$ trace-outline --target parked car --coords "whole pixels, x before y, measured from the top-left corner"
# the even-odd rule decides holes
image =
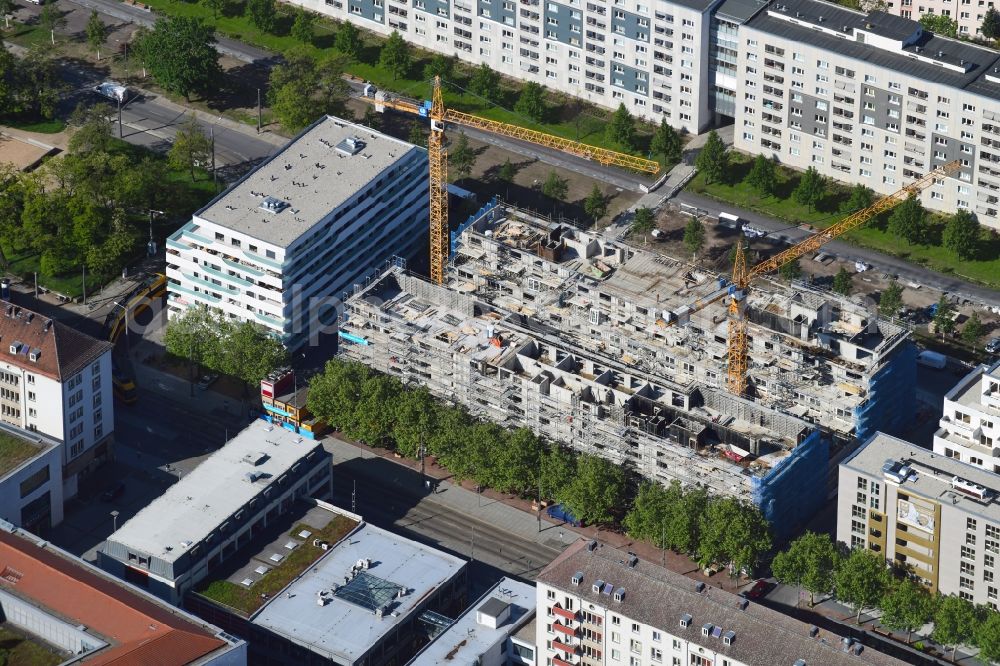
[[[759,579],[749,588],[740,593],[740,596],[744,598],[754,600],[764,597],[770,589],[770,583],[763,579]]]
[[[122,482],[118,482],[106,490],[101,496],[101,501],[110,503],[122,497],[125,491],[125,484]]]
[[[106,81],[94,87],[93,91],[99,95],[117,103],[125,104],[135,94],[126,86],[114,81]]]
[[[198,388],[201,390],[207,390],[211,386],[218,380],[219,376],[216,374],[207,374],[202,377],[198,383]]]
[[[985,349],[987,352],[993,354],[1000,353],[1000,337],[994,337],[986,343]]]

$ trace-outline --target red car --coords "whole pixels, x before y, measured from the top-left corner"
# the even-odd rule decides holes
[[[754,600],[764,597],[770,588],[770,584],[766,580],[760,579],[755,582],[751,587],[739,594],[744,598]]]

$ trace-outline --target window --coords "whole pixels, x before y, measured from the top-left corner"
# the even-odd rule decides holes
[[[977,528],[977,523],[976,519],[971,518],[967,518],[967,525],[966,529],[969,530],[976,530]]]
[[[548,590],[547,591],[547,597],[549,600],[553,600],[556,598],[556,594],[554,590],[550,589]]]
[[[974,549],[963,545],[961,548],[960,554],[962,559],[975,560],[975,553]]]
[[[34,402],[36,399],[36,394],[32,391],[28,391],[27,394],[28,400]]]
[[[632,623],[631,629],[632,628],[632,633],[639,633],[640,631],[640,625],[637,623]]]
[[[617,644],[621,642],[621,638],[620,633],[616,631],[612,631],[611,634],[611,642]]]

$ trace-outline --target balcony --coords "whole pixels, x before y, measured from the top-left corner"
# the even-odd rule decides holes
[[[555,638],[552,642],[552,648],[556,650],[562,651],[573,656],[578,654],[579,647],[570,645],[562,642]]]
[[[553,657],[553,664],[556,666],[578,666],[570,661],[557,657]]]
[[[578,630],[576,630],[563,624],[557,622],[553,624],[553,629],[567,636],[574,638],[578,637]]]
[[[578,616],[576,612],[571,611],[564,609],[557,605],[552,608],[554,614],[565,619],[573,621],[578,621]]]

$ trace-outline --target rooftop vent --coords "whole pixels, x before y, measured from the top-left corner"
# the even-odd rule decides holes
[[[592,540],[587,543],[587,547],[588,552],[592,552],[596,550],[597,546],[598,545],[596,540]]]
[[[824,17],[821,15],[817,17],[817,21],[820,23],[822,23],[824,21]]]
[[[883,465],[882,471],[885,478],[900,484],[906,481],[909,477],[912,471],[910,467],[899,461],[891,459],[887,459]]]
[[[679,624],[680,628],[687,628],[691,623],[693,617],[689,614],[684,613],[680,619]]]
[[[731,645],[736,635],[735,631],[729,630],[731,631],[726,631],[723,635],[723,641],[724,645]]]
[[[252,484],[264,477],[264,473],[257,471],[252,471],[245,473],[244,477],[246,481]]]
[[[868,31],[869,30],[873,29],[873,24],[869,22],[868,21],[865,25],[865,27]]]
[[[814,625],[810,627],[809,634],[810,637],[813,638],[817,637],[819,633],[819,628]]]
[[[859,643],[853,646],[853,653],[857,656],[859,656],[862,652],[864,650],[864,646]]]
[[[630,557],[628,561],[628,566],[632,568],[634,568],[637,564],[639,560],[639,558],[634,554],[630,554]]]
[[[14,340],[10,345],[9,349],[11,354],[18,354],[20,351],[23,345],[20,341]]]
[[[702,637],[710,637],[713,627],[712,623],[707,623],[702,626]]]
[[[577,572],[571,577],[571,581],[573,585],[580,585],[583,579],[583,572]]]
[[[53,322],[52,319],[47,319],[44,324],[44,331],[48,331],[51,327]]]
[[[347,137],[336,145],[336,150],[347,155],[355,155],[361,152],[365,148],[366,144],[359,137],[354,136],[350,137]]]
[[[26,317],[25,322],[26,324],[31,322],[35,316],[33,312],[29,312]]]
[[[695,588],[696,592],[701,593],[704,591],[706,586],[704,582],[697,582],[695,586]]]
[[[803,659],[799,659],[794,662],[793,666],[807,666],[807,662]]]
[[[613,597],[615,602],[622,602],[624,598],[625,594],[625,590],[623,587],[619,587],[614,593]]]
[[[747,599],[741,598],[738,604],[738,608],[742,611],[746,611],[749,605],[749,600]]]
[[[592,591],[597,594],[599,594],[604,584],[604,581],[599,579],[595,581],[592,587]]]
[[[39,360],[42,351],[38,348],[32,348],[28,355],[30,361],[35,362]]]
[[[276,197],[270,196],[266,196],[259,205],[260,209],[273,214],[279,213],[291,205],[287,202]]]
[[[982,500],[990,497],[993,493],[983,486],[957,476],[953,476],[951,483],[953,489],[966,495]]]
[[[251,464],[255,466],[259,466],[268,460],[269,456],[263,452],[257,452],[253,453],[249,453],[244,456],[244,461]]]
[[[945,55],[945,53],[941,50],[940,49],[937,53],[937,57],[939,58],[943,58]]]

